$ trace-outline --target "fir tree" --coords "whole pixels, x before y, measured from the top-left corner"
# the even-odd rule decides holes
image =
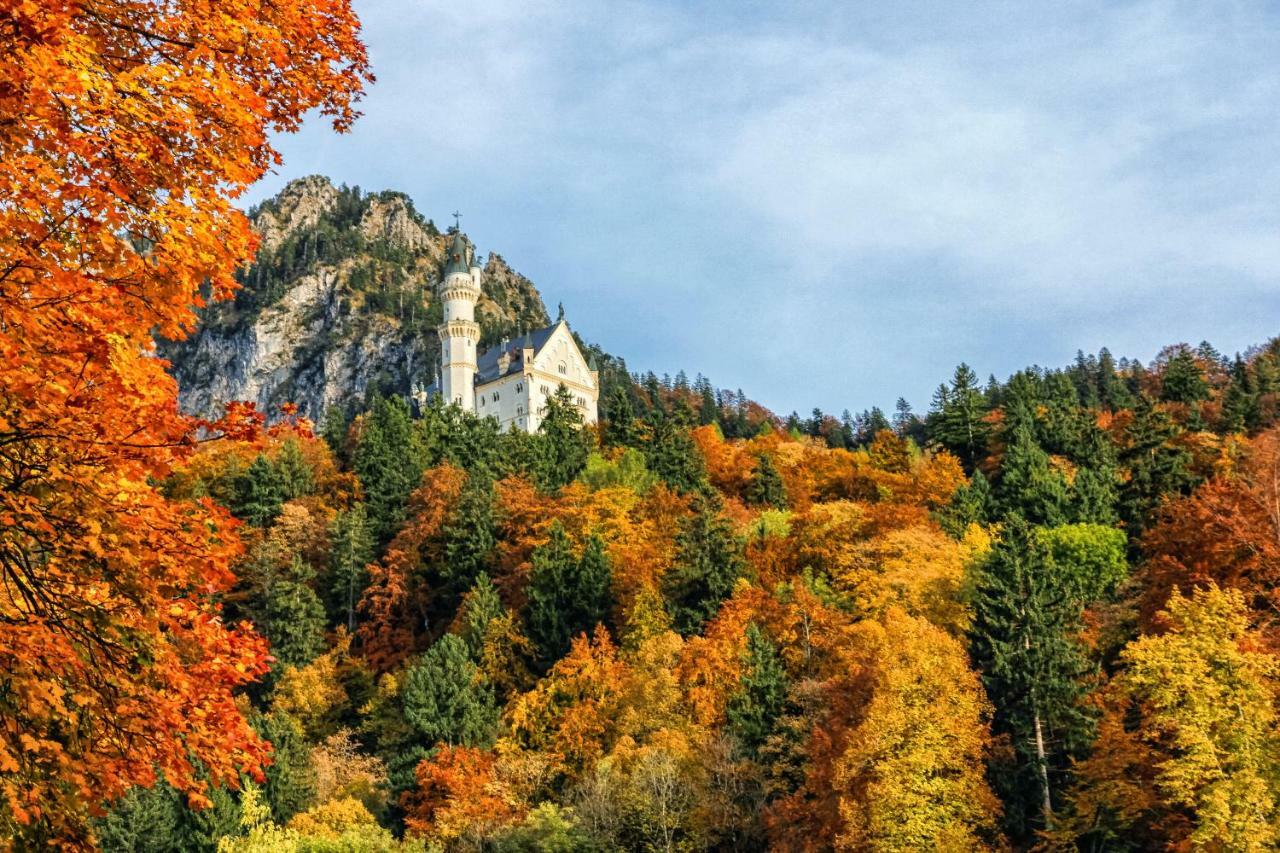
[[[728,730],[745,753],[751,757],[758,758],[760,749],[773,732],[784,707],[789,687],[787,677],[776,649],[768,636],[753,622],[747,629],[747,644],[743,670],[737,691],[731,696],[726,706],[725,713]]]
[[[734,534],[731,525],[719,515],[718,508],[710,499],[700,498],[693,516],[686,520],[677,538],[677,560],[663,578],[663,589],[674,628],[685,637],[697,633],[705,622],[717,613],[723,600],[731,594],[734,584],[744,571],[742,544]]]
[[[539,444],[541,452],[536,472],[540,487],[545,491],[556,491],[574,480],[584,468],[592,446],[591,435],[584,427],[581,414],[574,403],[573,398],[566,386],[561,384],[553,396],[547,400],[546,413],[539,426]]]
[[[1090,744],[1093,722],[1081,703],[1092,668],[1079,642],[1081,606],[1057,571],[1044,544],[1018,515],[1007,518],[1001,538],[979,571],[973,603],[974,613],[970,634],[973,657],[981,669],[986,690],[996,709],[994,731],[1008,735],[1014,751],[1009,766],[994,766],[991,774],[1005,801],[1007,825],[1016,839],[1027,839],[1033,830],[1046,828],[1051,821],[1054,799],[1071,760]]]
[[[234,504],[231,508],[235,515],[254,526],[264,528],[268,526],[278,517],[283,505],[284,491],[278,472],[265,455],[259,454],[236,482],[234,493]]]
[[[477,677],[477,668],[463,640],[454,634],[445,634],[415,663],[406,671],[401,697],[405,720],[411,727],[420,745],[430,748],[440,743],[452,746],[488,746],[492,741],[496,731],[497,710],[491,688]]]
[[[496,588],[486,572],[481,572],[476,578],[471,588],[466,594],[459,609],[458,621],[458,634],[467,647],[474,661],[480,662],[485,640],[492,622],[503,614],[504,610]]]
[[[687,431],[680,428],[668,417],[657,415],[651,423],[651,437],[645,449],[647,467],[673,490],[683,495],[707,490],[705,465],[700,453]]]
[[[296,439],[290,438],[282,446],[276,461],[276,466],[283,499],[287,501],[311,494],[314,488],[313,473],[310,466],[303,457],[300,445]]]
[[[747,490],[746,497],[749,502],[758,506],[771,506],[777,508],[786,508],[787,500],[783,480],[773,463],[771,456],[766,453],[760,453],[757,458]]]
[[[1161,379],[1161,400],[1192,405],[1208,398],[1209,387],[1202,370],[1194,355],[1189,349],[1182,348],[1166,363]]]
[[[1175,495],[1188,491],[1196,480],[1190,469],[1190,452],[1172,442],[1179,431],[1167,413],[1157,408],[1144,397],[1139,399],[1126,432],[1119,463],[1129,476],[1120,491],[1119,512],[1129,531],[1131,541],[1136,541],[1138,533],[1145,528],[1153,511],[1167,495]]]
[[[545,671],[569,649],[573,637],[589,630],[607,618],[610,602],[610,567],[601,542],[594,536],[590,538],[580,557],[576,558],[564,529],[557,521],[552,523],[549,541],[533,552],[525,617],[529,636],[538,651],[538,661]]]
[[[604,428],[604,442],[610,446],[637,447],[641,441],[631,394],[628,388],[622,384],[612,386],[606,400],[606,416]]]
[[[439,571],[442,581],[442,591],[447,598],[450,607],[469,588],[480,573],[490,568],[496,540],[493,512],[492,484],[480,475],[472,474],[468,478],[457,503],[443,531],[445,560]]]
[[[996,504],[1000,512],[1005,515],[1016,513],[1035,523],[1050,525],[1060,524],[1068,521],[1069,497],[1067,484],[1063,474],[1052,466],[1048,455],[1036,442],[1032,425],[1028,419],[1014,418],[1015,424],[1001,463],[1000,478],[997,483]]]
[[[263,612],[265,623],[262,630],[270,643],[272,655],[276,658],[273,673],[287,666],[304,666],[324,650],[324,631],[326,622],[324,605],[306,581],[311,573],[296,555],[288,573],[272,580],[267,586]]]
[[[358,443],[353,454],[352,466],[364,489],[370,526],[376,543],[381,546],[388,542],[403,520],[407,498],[420,481],[425,462],[424,449],[414,430],[407,407],[401,399],[375,397],[363,423]]]
[[[987,524],[992,520],[995,509],[993,494],[986,476],[980,470],[974,472],[970,482],[957,488],[948,505],[938,512],[938,520],[945,531],[956,539],[961,539],[971,524]]]
[[[967,469],[971,471],[986,450],[988,428],[984,420],[989,408],[978,385],[977,376],[969,366],[963,363],[956,368],[950,387],[942,385],[934,396],[934,406],[927,422],[927,436],[958,456]]]
[[[374,557],[374,544],[364,504],[355,502],[350,509],[337,513],[330,529],[330,543],[328,587],[331,613],[337,621],[344,621],[349,631],[354,631],[356,606],[368,582],[367,567]]]

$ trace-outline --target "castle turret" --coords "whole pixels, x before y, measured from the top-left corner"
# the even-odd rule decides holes
[[[475,309],[481,294],[481,272],[477,263],[473,263],[471,250],[459,229],[454,232],[438,294],[443,303],[444,319],[438,330],[441,342],[441,371],[440,392],[446,404],[456,403],[469,413],[475,410],[474,385],[477,368],[477,348],[480,337],[480,327],[475,321]]]

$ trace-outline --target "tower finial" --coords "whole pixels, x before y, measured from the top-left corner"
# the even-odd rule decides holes
[[[455,219],[455,229],[460,230],[460,223],[461,213],[455,210],[452,215]]]
[[[565,318],[565,313],[564,309],[563,302],[560,302],[558,306],[558,313],[557,322],[563,322]]]

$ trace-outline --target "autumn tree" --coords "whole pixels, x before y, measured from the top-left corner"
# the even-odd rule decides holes
[[[1145,844],[1148,848],[1258,851],[1274,849],[1280,836],[1280,735],[1274,700],[1279,669],[1275,658],[1258,650],[1241,594],[1211,586],[1185,597],[1175,589],[1160,617],[1166,631],[1137,638],[1121,653],[1121,671],[1108,687],[1098,745],[1077,769],[1078,782],[1071,794],[1072,818],[1063,835],[1106,845]]]
[[[195,307],[234,290],[233,272],[253,253],[254,238],[234,199],[279,160],[267,133],[294,131],[314,108],[345,130],[368,72],[355,16],[345,0],[154,4],[54,1],[7,6],[0,49],[0,253],[0,452],[4,462],[0,565],[0,834],[32,847],[87,836],[86,813],[161,775],[197,804],[207,803],[210,786],[234,781],[264,758],[263,746],[244,721],[230,693],[263,670],[263,649],[249,634],[221,623],[215,597],[232,584],[229,566],[237,547],[228,517],[209,503],[166,500],[155,487],[192,452],[195,425],[178,413],[175,384],[154,354],[153,334],[179,339],[195,325]],[[252,426],[243,409],[223,425]]]

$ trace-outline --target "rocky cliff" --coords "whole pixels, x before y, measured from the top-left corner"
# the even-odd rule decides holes
[[[207,307],[198,330],[184,342],[161,344],[161,354],[172,361],[184,411],[215,417],[230,400],[250,400],[271,416],[289,401],[318,423],[330,407],[362,399],[372,390],[403,394],[431,383],[440,354],[435,329],[441,310],[434,293],[443,263],[446,236],[416,211],[409,197],[397,192],[365,193],[314,176],[291,182],[278,196],[250,211],[251,221],[261,236],[260,253],[240,277],[242,288],[234,300]],[[505,335],[549,322],[542,298],[532,283],[491,252],[484,267],[484,295],[478,309],[483,347]]]

